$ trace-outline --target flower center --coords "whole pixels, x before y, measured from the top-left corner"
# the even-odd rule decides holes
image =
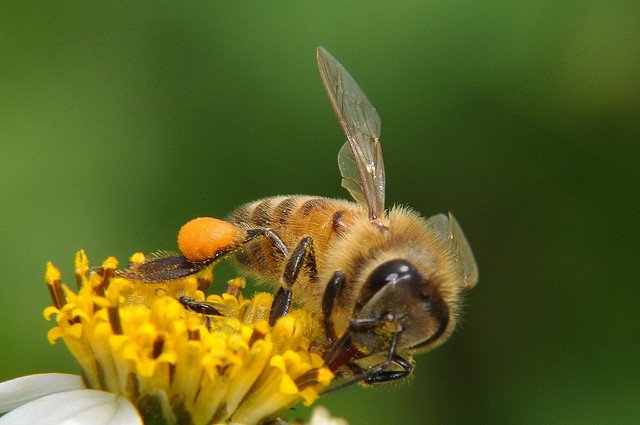
[[[259,293],[250,299],[245,299],[241,290],[245,283],[240,277],[230,281],[226,292],[205,298],[204,292],[213,279],[211,268],[181,279],[157,283],[132,281],[116,271],[117,261],[113,258],[106,259],[98,270],[91,271],[86,254],[81,250],[75,257],[76,292],[61,282],[60,272],[49,262],[45,277],[54,304],[43,311],[48,321],[55,314],[57,325],[47,333],[51,343],[61,338],[79,363],[88,387],[124,395],[134,403],[145,417],[162,415],[168,422],[202,424],[219,422],[260,423],[276,416],[301,401],[310,405],[330,383],[334,375],[324,366],[320,353],[314,352],[314,341],[323,337],[317,320],[305,310],[294,310],[270,328],[268,318],[273,296],[267,293]],[[130,260],[135,263],[145,262],[142,254],[135,254]]]

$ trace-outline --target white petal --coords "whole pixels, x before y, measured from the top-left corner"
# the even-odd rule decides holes
[[[43,396],[60,392],[85,388],[80,376],[76,375],[56,373],[50,373],[48,374],[38,374],[26,376],[0,383],[0,413],[15,409],[16,407]]]
[[[348,423],[345,419],[334,417],[332,417],[328,410],[324,406],[319,406],[314,409],[311,417],[307,425],[348,425]]]
[[[124,397],[101,391],[85,389],[52,394],[35,400],[12,411],[0,418],[0,425],[85,425],[143,425],[142,421],[133,405]]]

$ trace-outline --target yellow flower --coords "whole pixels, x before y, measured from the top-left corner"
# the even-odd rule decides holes
[[[75,260],[76,290],[62,283],[60,273],[52,264],[48,264],[45,278],[54,304],[44,310],[44,316],[49,320],[54,316],[57,325],[49,331],[48,338],[53,343],[61,338],[81,366],[84,382],[88,388],[108,392],[128,399],[145,419],[161,417],[167,423],[205,424],[224,423],[257,424],[272,419],[301,401],[309,406],[333,380],[333,374],[323,366],[323,360],[314,350],[314,341],[322,336],[318,321],[304,310],[294,310],[270,327],[267,318],[273,298],[269,293],[259,293],[249,300],[242,296],[243,279],[231,280],[225,293],[205,297],[204,292],[214,277],[210,268],[182,279],[158,283],[136,282],[117,272],[117,261],[113,258],[106,259],[98,270],[91,271],[85,252],[79,251]],[[142,254],[135,254],[130,261],[135,264],[145,262]],[[197,312],[203,305],[216,313],[204,315]]]

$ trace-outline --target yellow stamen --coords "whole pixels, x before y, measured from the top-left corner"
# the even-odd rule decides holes
[[[270,328],[268,320],[273,295],[261,292],[250,299],[243,298],[244,279],[231,280],[225,293],[206,297],[206,302],[221,315],[204,316],[186,308],[177,299],[182,296],[205,302],[204,290],[212,280],[212,270],[206,269],[193,276],[168,282],[153,283],[133,281],[116,272],[117,260],[108,258],[97,272],[90,272],[87,256],[81,251],[76,255],[75,274],[79,289],[76,293],[61,283],[59,271],[49,263],[45,277],[54,305],[45,309],[44,314],[47,319],[55,315],[57,326],[48,332],[50,342],[62,339],[81,366],[86,381],[90,387],[124,395],[137,405],[143,416],[158,414],[175,418],[187,418],[193,425],[230,422],[246,424],[257,424],[274,417],[301,401],[311,404],[333,379],[333,374],[322,365],[322,359],[313,351],[311,342],[322,335],[316,318],[302,310],[294,310]],[[141,254],[134,254],[129,262],[139,265],[145,261]]]

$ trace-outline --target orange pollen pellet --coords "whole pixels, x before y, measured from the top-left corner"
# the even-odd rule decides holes
[[[239,229],[230,223],[215,218],[207,217],[200,217],[187,222],[180,230],[178,236],[178,246],[183,255],[190,261],[195,262],[211,259],[220,251],[230,248],[236,242],[235,239],[239,232]]]

